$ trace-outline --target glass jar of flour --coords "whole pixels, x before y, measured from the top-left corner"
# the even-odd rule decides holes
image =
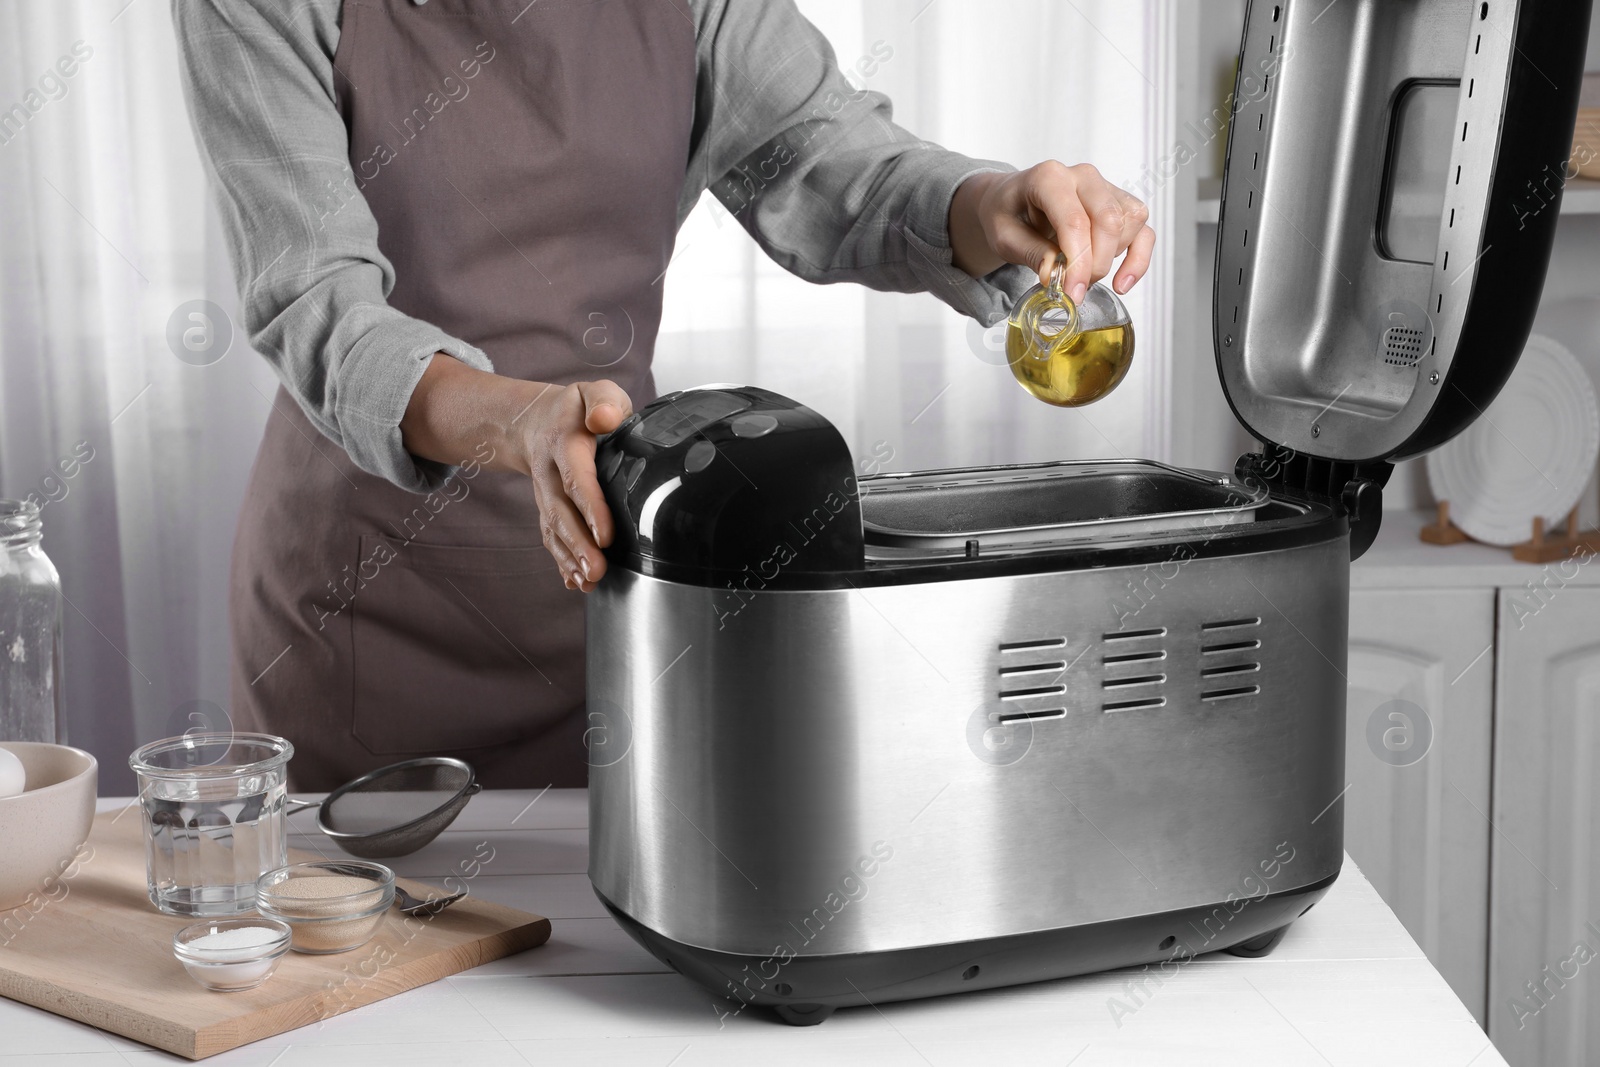
[[[0,499],[0,741],[62,743],[66,741],[60,694],[62,597],[58,572],[41,548],[42,522],[37,504]]]

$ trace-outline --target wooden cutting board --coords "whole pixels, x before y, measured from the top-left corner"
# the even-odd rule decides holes
[[[321,1020],[546,942],[552,926],[547,918],[469,897],[428,920],[410,921],[392,908],[370,943],[351,952],[329,955],[285,954],[272,978],[253,990],[223,993],[208,991],[195,982],[173,956],[170,939],[188,920],[161,914],[148,901],[141,821],[137,811],[129,808],[97,815],[87,844],[92,851],[48,898],[0,915],[0,994],[195,1060]],[[407,890],[426,899],[430,890],[406,879],[396,879]],[[320,859],[291,849],[290,862]]]

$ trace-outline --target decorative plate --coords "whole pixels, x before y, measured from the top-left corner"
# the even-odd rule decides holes
[[[1543,516],[1548,530],[1562,521],[1579,499],[1600,457],[1600,409],[1593,382],[1573,354],[1558,342],[1535,333],[1529,339],[1516,368],[1500,395],[1471,426],[1427,457],[1427,470],[1435,498],[1449,502],[1451,520],[1474,540],[1507,547],[1530,539],[1534,517]]]

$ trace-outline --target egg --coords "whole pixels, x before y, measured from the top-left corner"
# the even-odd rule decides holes
[[[0,747],[0,798],[21,794],[25,788],[25,771],[21,760],[10,751]]]

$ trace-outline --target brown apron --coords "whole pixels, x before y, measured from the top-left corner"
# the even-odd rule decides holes
[[[562,384],[610,377],[641,407],[655,396],[650,364],[689,150],[696,74],[694,28],[683,0],[442,0],[345,0],[335,66],[352,167],[378,223],[380,248],[396,268],[389,304],[484,349],[501,375]],[[531,486],[522,476],[463,470],[441,492],[422,498],[360,470],[280,390],[252,473],[234,551],[231,580],[234,725],[286,736],[297,746],[290,777],[297,789],[326,789],[376,766],[423,754],[455,755],[473,764],[486,786],[585,785],[583,594],[566,589],[541,541]]]

